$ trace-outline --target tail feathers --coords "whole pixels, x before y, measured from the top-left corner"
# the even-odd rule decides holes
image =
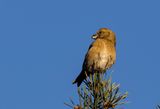
[[[86,77],[86,75],[84,71],[81,71],[81,72],[78,76],[73,83],[73,84],[77,83],[78,88]]]

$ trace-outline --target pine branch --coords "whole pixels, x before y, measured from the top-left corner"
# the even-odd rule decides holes
[[[121,94],[119,90],[120,86],[119,84],[113,83],[112,82],[111,77],[105,78],[104,77],[105,74],[101,73],[94,73],[94,74],[89,76],[78,89],[79,101],[79,105],[77,105],[75,106],[72,102],[73,106],[72,107],[70,106],[72,109],[114,109],[118,106],[127,103],[123,101],[128,95],[128,93]]]
[[[160,105],[157,105],[156,109],[160,109]]]

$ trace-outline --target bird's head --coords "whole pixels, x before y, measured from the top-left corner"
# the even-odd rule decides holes
[[[115,46],[116,44],[116,40],[115,33],[110,30],[106,28],[102,28],[98,30],[96,34],[92,35],[92,38],[96,40],[97,39],[103,39],[108,40],[114,43]]]

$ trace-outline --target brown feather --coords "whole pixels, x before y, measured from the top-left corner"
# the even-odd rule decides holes
[[[78,77],[76,79],[73,83],[77,83],[78,88],[79,87],[83,80],[86,79],[86,74],[89,75],[96,71],[97,72],[101,72],[101,73],[105,71],[111,67],[115,62],[116,58],[116,48],[115,50],[116,41],[115,34],[110,30],[106,28],[101,28],[94,36],[95,40],[90,46],[87,53],[86,54],[83,64],[82,70]]]

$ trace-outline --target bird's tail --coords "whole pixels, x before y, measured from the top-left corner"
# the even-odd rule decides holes
[[[85,71],[82,70],[80,74],[78,76],[73,82],[73,84],[77,83],[78,88],[86,77]]]

